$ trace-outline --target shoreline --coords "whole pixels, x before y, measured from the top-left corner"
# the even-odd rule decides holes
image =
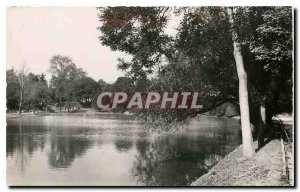
[[[93,114],[116,114],[133,115],[131,114],[126,114],[117,112],[103,111],[99,112],[97,111],[81,110],[83,111],[75,112],[68,112],[64,111],[60,112],[53,112],[45,113],[43,112],[35,114],[33,113],[24,112],[20,114],[17,112],[6,112],[6,117],[11,117],[28,116],[45,116],[54,115],[52,116],[59,115],[76,115]]]
[[[190,184],[190,186],[294,186],[294,164],[293,147],[294,143],[284,143],[282,139],[274,139],[268,143],[256,153],[252,159],[248,159],[243,156],[243,150],[241,145],[235,149],[235,150],[228,154],[206,173]],[[281,114],[273,117],[273,121],[281,120],[286,125],[293,125],[293,116],[285,114]],[[233,117],[233,119],[239,119],[239,115],[238,117]],[[257,140],[254,145],[257,146]]]
[[[244,157],[242,150],[242,145],[241,145],[233,151],[227,155],[216,165],[207,173],[203,175],[195,181],[189,186],[289,186],[286,176],[283,171],[284,164],[282,160],[281,140],[273,140],[268,143],[256,153],[254,157],[250,159]],[[254,143],[257,145],[257,142]]]

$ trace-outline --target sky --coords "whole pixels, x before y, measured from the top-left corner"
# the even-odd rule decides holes
[[[109,83],[114,82],[120,76],[124,76],[125,73],[117,69],[117,57],[131,58],[123,53],[110,51],[110,47],[102,46],[98,38],[101,32],[97,29],[101,24],[98,20],[96,8],[92,7],[8,7],[7,12],[6,50],[6,69],[14,68],[19,69],[24,62],[28,71],[37,74],[45,73],[48,81],[51,77],[49,70],[49,62],[51,57],[58,54],[70,57],[76,65],[88,73],[88,75],[96,80],[102,79]],[[165,31],[170,35],[175,35],[176,32],[175,27],[181,21],[173,18]]]
[[[101,25],[97,17],[97,10],[93,7],[80,8],[44,7],[33,8],[27,7],[17,8],[19,7],[12,7],[7,9],[7,18],[6,47],[7,62],[6,66],[8,70],[13,67],[17,70],[25,62],[28,71],[39,74],[44,72],[48,80],[52,77],[48,72],[49,66],[49,61],[52,56],[58,54],[71,57],[77,66],[83,68],[90,76],[96,80],[103,79],[107,82],[114,82],[120,76],[125,76],[122,71],[117,70],[117,58],[125,56],[125,53],[115,52],[111,51],[109,47],[102,46],[98,38],[100,31],[95,29]]]

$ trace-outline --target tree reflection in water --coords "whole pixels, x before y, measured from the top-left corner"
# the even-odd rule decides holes
[[[33,116],[22,120],[22,118],[8,119],[7,132],[7,157],[10,168],[13,172],[16,166],[18,173],[23,178],[25,183],[36,175],[36,171],[45,172],[44,176],[62,173],[74,174],[74,171],[82,170],[85,165],[94,162],[93,167],[98,167],[105,166],[109,169],[115,166],[112,162],[111,158],[116,156],[115,163],[126,161],[123,165],[128,167],[111,173],[112,181],[118,182],[122,182],[125,176],[128,177],[126,181],[130,184],[137,181],[137,184],[153,186],[159,185],[164,186],[187,185],[194,181],[197,178],[204,174],[224,156],[241,144],[239,132],[239,124],[227,119],[206,118],[190,124],[188,129],[177,135],[171,134],[149,139],[143,127],[133,121],[129,121],[124,126],[124,120],[119,121],[114,120],[108,125],[107,120],[89,119],[82,120],[77,117],[53,116],[46,118]],[[88,179],[98,183],[98,177],[108,177],[102,170],[98,171],[90,170],[95,174]],[[106,154],[98,160],[94,152]],[[87,175],[81,173],[82,181],[84,181]],[[10,175],[10,180],[13,181],[15,175]],[[74,162],[76,158],[80,159],[78,164]],[[128,169],[131,170],[128,175]],[[43,182],[47,183],[48,179]],[[91,150],[91,154],[87,152]]]
[[[86,152],[88,148],[92,146],[93,142],[94,141],[88,138],[89,137],[82,136],[84,131],[86,130],[82,129],[78,129],[74,130],[68,129],[52,129],[51,132],[50,136],[51,148],[50,152],[48,156],[48,161],[50,166],[55,169],[62,168],[67,168],[71,165],[75,158],[80,156]]]
[[[6,140],[7,138],[6,147],[6,155],[7,157],[11,156],[12,157],[16,156],[16,167],[20,168],[20,173],[24,173],[28,163],[29,163],[31,157],[35,151],[39,150],[43,151],[45,147],[46,139],[46,130],[42,128],[39,127],[41,126],[27,125],[23,125],[23,121],[21,117],[13,124],[9,126],[7,126],[6,133]]]
[[[16,166],[21,168],[20,172],[23,173],[27,165],[30,161],[31,156],[38,150],[44,151],[45,146],[47,137],[45,136],[49,134],[45,128],[39,125],[29,124],[24,123],[20,117],[17,122],[17,123],[7,126],[7,135],[6,156],[16,157]],[[92,140],[86,137],[78,136],[86,134],[86,129],[70,129],[52,128],[50,136],[50,151],[48,155],[48,159],[49,165],[53,168],[66,168],[70,166],[74,159],[78,156],[82,155],[92,144]]]
[[[137,182],[142,185],[155,186],[170,186],[187,185],[203,174],[207,173],[209,169],[213,166],[224,156],[236,147],[236,142],[234,138],[237,135],[225,131],[216,133],[199,135],[169,136],[163,136],[152,141],[140,140],[136,142],[136,147],[138,151],[132,172],[133,175],[137,178]]]
[[[120,152],[126,152],[130,150],[133,146],[133,141],[129,139],[116,139],[114,143],[115,144],[115,148]]]

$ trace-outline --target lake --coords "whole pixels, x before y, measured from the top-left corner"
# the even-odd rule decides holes
[[[94,186],[98,185],[107,186],[113,185],[132,186],[138,185],[157,186],[169,186],[188,185],[205,173],[223,157],[242,143],[239,122],[233,119],[201,116],[195,119],[179,134],[167,134],[157,137],[149,137],[147,129],[131,115],[113,114],[52,114],[47,116],[35,116],[7,117],[6,137],[7,141],[6,153],[7,165],[7,184],[11,186],[24,185],[40,185],[55,186],[70,185],[75,186],[90,185]]]

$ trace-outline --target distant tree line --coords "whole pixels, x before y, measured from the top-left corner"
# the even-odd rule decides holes
[[[105,91],[122,90],[131,90],[134,88],[134,84],[131,78],[127,77],[119,77],[114,84],[107,83],[101,79],[97,81],[87,75],[87,74],[83,69],[76,66],[72,59],[66,56],[56,55],[50,59],[50,65],[49,70],[52,76],[51,77],[50,82],[47,82],[45,74],[35,74],[31,72],[27,73],[26,67],[24,64],[20,70],[12,69],[6,70],[6,78],[7,86],[6,90],[7,106],[7,111],[18,111],[20,114],[24,109],[25,111],[32,110],[36,111],[39,110],[46,110],[47,105],[54,105],[60,109],[58,110],[66,109],[69,111],[80,106],[85,107],[91,107],[93,99],[97,92],[107,90]]]
[[[17,110],[21,112],[23,110],[36,109],[43,109],[49,103],[50,99],[49,88],[47,84],[47,80],[45,78],[45,74],[36,75],[31,72],[25,75],[24,73],[19,72],[14,69],[10,69],[6,71],[6,80],[7,86],[6,88],[7,110]]]

